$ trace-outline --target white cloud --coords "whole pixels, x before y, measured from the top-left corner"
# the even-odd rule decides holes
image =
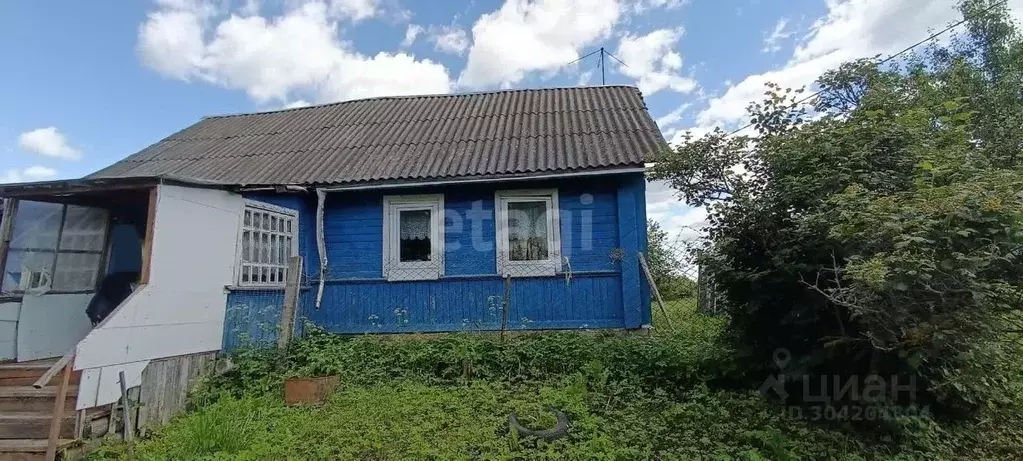
[[[430,35],[430,39],[434,44],[436,50],[447,53],[458,55],[462,55],[469,46],[469,40],[466,31],[456,26],[450,25],[431,28]]]
[[[201,65],[204,53],[203,34],[203,25],[204,19],[198,11],[185,9],[162,9],[148,14],[145,22],[139,27],[137,50],[145,65],[163,74],[176,79],[188,80],[196,76]]]
[[[656,122],[659,128],[664,129],[670,126],[672,126],[678,123],[682,120],[682,115],[691,107],[692,103],[684,103],[682,105],[665,115],[656,119]]]
[[[578,86],[586,86],[590,85],[590,81],[593,77],[594,71],[589,70],[580,73],[579,77],[576,84]]]
[[[703,208],[695,208],[688,205],[677,197],[674,190],[670,188],[665,181],[651,181],[647,183],[646,206],[647,217],[659,223],[662,229],[668,233],[669,237],[668,241],[673,243],[677,240],[690,240],[699,236],[700,230],[707,225],[707,210]]]
[[[659,29],[642,36],[635,36],[628,33],[621,38],[616,54],[626,65],[619,67],[619,71],[624,75],[637,79],[637,85],[644,95],[648,96],[665,89],[686,94],[696,89],[698,85],[694,79],[682,75],[682,56],[672,48],[684,34],[681,28],[675,29]]]
[[[379,0],[331,0],[329,9],[329,13],[333,16],[338,17],[349,18],[354,21],[359,21],[365,19],[371,18],[379,13]]]
[[[815,22],[808,34],[795,49],[789,61],[777,69],[749,76],[728,88],[724,94],[711,100],[707,108],[698,114],[696,121],[699,129],[705,131],[714,126],[733,128],[742,124],[746,119],[745,109],[747,105],[762,98],[766,83],[773,82],[785,87],[797,88],[811,85],[822,73],[850,60],[890,54],[899,51],[959,18],[960,14],[955,8],[957,0],[938,0],[923,2],[916,0],[828,0],[828,14]],[[1011,0],[1010,5],[1017,15],[1023,5],[1023,0]]]
[[[608,35],[621,16],[622,10],[619,0],[506,0],[499,10],[482,15],[472,27],[473,44],[469,50],[466,66],[458,80],[460,85],[477,88],[498,85],[506,87],[520,82],[528,72],[556,70],[578,58],[583,48]]]
[[[39,181],[51,179],[57,176],[57,171],[51,168],[35,165],[20,170],[16,169],[8,169],[0,174],[0,183],[13,183]]]
[[[353,19],[365,17],[369,10],[363,7],[377,2],[333,2],[329,5],[319,1],[309,1],[294,6],[275,17],[229,15],[225,17],[205,14],[205,9],[175,8],[162,4],[159,10],[149,15],[139,31],[139,52],[146,65],[167,76],[184,80],[198,80],[231,89],[242,90],[259,103],[309,98],[317,102],[323,102],[375,96],[450,92],[451,80],[445,66],[427,59],[419,60],[409,54],[381,52],[371,57],[361,54],[339,39],[340,20],[335,17],[339,11]],[[173,25],[186,25],[183,30]],[[173,22],[163,18],[176,18]]]
[[[401,47],[406,47],[411,46],[415,42],[418,37],[424,30],[423,26],[415,24],[409,24],[407,27],[404,38],[401,43]]]
[[[632,12],[636,14],[644,14],[654,9],[658,9],[662,8],[668,10],[674,9],[689,3],[689,0],[639,0],[632,4]]]
[[[71,160],[76,160],[81,159],[82,151],[69,145],[65,136],[58,131],[56,127],[50,126],[51,127],[40,128],[20,134],[18,141],[20,147],[25,150],[34,153],[45,156]]]
[[[779,19],[774,28],[770,33],[765,36],[764,43],[762,51],[765,53],[773,53],[779,51],[781,48],[781,42],[793,35],[794,31],[787,29],[788,23],[788,19],[786,18]]]
[[[299,99],[291,102],[286,103],[282,108],[285,109],[290,109],[307,107],[313,104],[303,99]]]

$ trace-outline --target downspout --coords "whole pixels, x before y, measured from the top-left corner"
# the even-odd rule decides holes
[[[319,280],[315,305],[316,310],[320,308],[324,289],[325,278],[327,266],[327,260],[324,241],[324,207],[326,192],[322,189],[316,188],[317,199],[316,220],[316,239],[318,255],[320,264],[319,271]]]

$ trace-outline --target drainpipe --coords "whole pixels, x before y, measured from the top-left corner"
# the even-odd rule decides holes
[[[320,308],[324,289],[325,278],[327,266],[327,259],[324,241],[324,207],[326,192],[322,189],[316,188],[317,199],[316,220],[316,239],[318,255],[320,264],[319,271],[319,280],[315,305],[316,310]]]

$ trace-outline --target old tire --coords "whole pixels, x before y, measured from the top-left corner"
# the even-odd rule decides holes
[[[568,416],[562,412],[552,408],[547,409],[555,414],[558,421],[555,427],[549,429],[537,430],[530,429],[523,426],[517,421],[517,414],[513,411],[509,416],[509,426],[511,430],[516,431],[520,436],[535,437],[542,440],[551,441],[567,435],[570,423]]]

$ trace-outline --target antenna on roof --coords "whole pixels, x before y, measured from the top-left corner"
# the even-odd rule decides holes
[[[570,65],[583,60],[595,54],[599,54],[598,66],[601,71],[601,85],[606,85],[605,66],[605,55],[612,58],[623,66],[628,67],[628,65],[605,49],[604,47],[600,47],[599,49],[591,52],[567,64]]]

